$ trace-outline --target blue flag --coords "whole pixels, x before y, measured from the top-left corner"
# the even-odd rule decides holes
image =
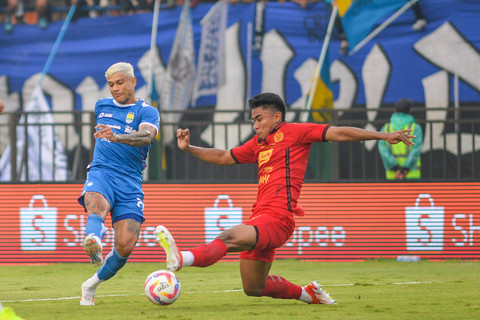
[[[408,0],[337,0],[337,3],[344,30],[350,47],[353,48],[367,36],[375,25],[383,18],[389,14],[394,12],[410,1]]]

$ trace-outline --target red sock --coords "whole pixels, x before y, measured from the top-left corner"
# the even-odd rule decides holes
[[[301,295],[302,291],[302,287],[292,283],[282,277],[274,275],[269,275],[267,279],[267,283],[265,288],[261,295],[262,296],[268,296],[273,298],[288,299],[299,299]]]
[[[190,250],[189,251],[193,254],[194,258],[193,266],[202,267],[206,267],[211,265],[215,263],[225,256],[227,252],[227,248],[225,244],[217,238],[209,244],[202,245],[197,247]]]

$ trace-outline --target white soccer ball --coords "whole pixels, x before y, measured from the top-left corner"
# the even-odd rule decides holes
[[[159,270],[151,273],[147,278],[144,285],[145,293],[148,299],[153,303],[157,305],[168,305],[174,303],[178,298],[180,294],[181,290],[181,286],[180,282],[178,278],[173,272],[166,270]]]

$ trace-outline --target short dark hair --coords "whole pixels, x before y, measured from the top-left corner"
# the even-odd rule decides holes
[[[282,121],[285,121],[286,107],[284,102],[282,98],[276,94],[267,92],[268,93],[262,93],[255,96],[251,98],[248,102],[249,106],[252,110],[258,107],[262,107],[268,109],[273,109],[276,111],[281,112],[282,116]]]
[[[408,113],[410,112],[413,105],[413,101],[409,99],[401,98],[396,102],[394,107],[395,107],[396,112]]]

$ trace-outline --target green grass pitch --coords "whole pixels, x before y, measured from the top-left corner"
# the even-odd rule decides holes
[[[317,279],[338,303],[337,305],[309,305],[298,301],[246,296],[241,289],[238,262],[222,262],[207,268],[185,268],[178,273],[182,286],[182,293],[174,304],[167,306],[155,306],[143,294],[143,281],[152,271],[166,268],[163,263],[128,263],[115,277],[100,285],[97,291],[95,306],[79,306],[80,284],[95,272],[95,267],[85,263],[21,266],[0,266],[1,287],[0,300],[4,306],[12,307],[18,315],[26,320],[61,319],[73,320],[78,319],[196,319],[276,319],[370,319],[480,319],[480,262],[456,261],[404,263],[390,260],[355,262],[309,262],[293,260],[276,260],[270,273],[280,275],[297,284],[303,285]]]

